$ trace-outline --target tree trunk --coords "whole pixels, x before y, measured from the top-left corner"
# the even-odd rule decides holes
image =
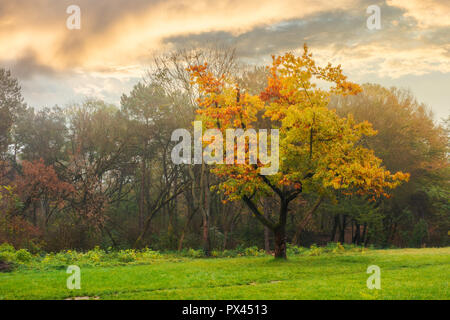
[[[209,234],[210,212],[210,198],[209,179],[209,175],[207,171],[205,174],[204,183],[202,186],[203,197],[202,201],[203,207],[202,205],[203,228],[203,249],[206,256],[210,256],[210,239]]]
[[[364,223],[363,228],[362,242],[364,245],[365,246],[366,246],[366,242],[367,230],[367,223]]]
[[[184,240],[187,229],[193,217],[196,212],[196,209],[194,205],[194,197],[187,194],[185,197],[187,204],[188,214],[181,233],[178,244],[178,251],[182,250]]]
[[[209,229],[209,212],[205,211],[209,209],[203,209],[202,211],[204,212],[203,217],[203,249],[206,256],[209,256],[210,254],[210,248]]]
[[[331,242],[334,242],[335,240],[336,233],[339,222],[339,218],[338,215],[335,215],[334,220],[332,231],[330,239]]]
[[[281,203],[280,212],[280,217],[278,225],[274,228],[275,238],[275,258],[280,258],[285,259],[287,258],[286,253],[286,225],[288,209],[288,201],[282,199]]]
[[[144,225],[144,221],[145,201],[145,194],[146,189],[145,191],[146,178],[145,180],[146,170],[145,158],[144,156],[141,162],[141,184],[140,189],[138,217],[138,229],[139,233],[142,233]]]
[[[178,244],[178,251],[180,251],[182,250],[183,244],[185,237],[186,232],[189,224],[194,215],[195,211],[192,207],[191,209],[188,209],[188,217],[187,217],[181,233]],[[190,206],[187,207],[190,208]]]
[[[345,243],[345,237],[346,221],[346,215],[343,215],[342,222],[340,229],[340,232],[339,241],[341,244]]]
[[[280,258],[285,259],[287,258],[286,253],[286,239],[285,226],[280,226],[274,231],[275,241],[275,255],[274,253],[275,258]]]
[[[288,208],[289,201],[293,199],[293,197],[287,198],[280,196],[281,200],[280,214],[278,223],[274,223],[270,217],[265,217],[263,212],[262,214],[257,206],[252,202],[250,198],[244,195],[242,199],[253,213],[256,218],[264,225],[270,228],[274,232],[275,238],[275,258],[279,258],[286,259],[286,222],[287,218]]]
[[[361,244],[360,243],[360,224],[359,224],[355,222],[356,227],[355,228],[355,233],[353,239],[353,243],[357,245]]]
[[[269,240],[270,233],[270,229],[266,226],[264,226],[264,244],[265,252],[268,253],[270,252],[270,238]],[[265,206],[264,211],[264,215],[267,219],[269,217],[270,209],[269,205],[269,200],[267,199],[265,199]]]
[[[228,230],[225,230],[224,233],[223,245],[221,246],[223,246],[223,250],[226,250],[228,242]]]
[[[270,252],[270,229],[266,226],[264,226],[264,245],[265,251],[268,255]]]

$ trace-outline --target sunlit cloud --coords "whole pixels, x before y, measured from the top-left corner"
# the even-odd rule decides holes
[[[21,4],[9,8],[10,16],[6,28],[0,32],[0,47],[9,49],[0,51],[0,59],[9,60],[20,57],[23,52],[31,49],[38,53],[36,60],[40,63],[61,70],[77,66],[81,66],[88,70],[102,70],[115,69],[120,65],[131,64],[145,60],[153,51],[162,50],[161,40],[167,36],[193,34],[201,32],[228,31],[236,35],[248,31],[255,26],[270,25],[287,19],[302,18],[327,10],[344,10],[357,2],[356,0],[341,0],[330,3],[326,0],[314,1],[299,0],[277,1],[264,0],[236,1],[177,0],[154,2],[147,2],[146,6],[139,1],[139,6],[133,7],[122,1],[99,1],[94,4],[90,1],[79,1],[82,17],[82,30],[68,30],[65,26],[66,13],[64,5],[51,6],[50,12],[43,16],[41,22],[31,10],[22,10],[22,6],[41,8],[45,2],[48,6],[49,1],[42,0],[25,2],[19,0]],[[118,13],[111,14],[112,18],[99,27],[97,19],[102,19],[102,15],[107,14],[111,10]]]
[[[395,6],[401,8],[405,10],[405,16],[413,18],[418,21],[418,25],[423,28],[434,27],[450,26],[450,1],[446,0],[387,0],[387,4],[391,6]]]
[[[0,67],[9,68],[22,84],[25,96],[32,104],[63,104],[85,96],[95,97],[117,104],[121,94],[126,92],[145,75],[152,62],[152,55],[188,46],[204,46],[212,43],[229,44],[236,47],[239,57],[247,62],[268,63],[271,55],[291,51],[301,52],[303,43],[307,43],[316,57],[323,63],[330,61],[343,66],[344,72],[354,76],[353,80],[363,82],[372,77],[383,79],[404,79],[409,76],[417,82],[417,76],[437,73],[450,76],[450,2],[446,0],[313,0],[237,0],[219,1],[197,0],[57,0],[1,0],[0,5]],[[367,7],[373,3],[381,7],[381,30],[368,30],[366,26]],[[81,30],[66,29],[67,7],[76,3],[81,9]],[[448,113],[448,105],[441,104],[436,107]]]
[[[379,77],[389,77],[395,79],[407,75],[421,75],[434,72],[450,73],[450,59],[446,56],[447,52],[444,48],[433,46],[426,48],[416,48],[414,49],[406,48],[402,50],[392,50],[389,46],[385,46],[378,44],[368,44],[350,48],[341,48],[337,54],[335,48],[321,48],[314,50],[314,56],[323,63],[331,61],[335,64],[341,64],[344,70],[348,73],[356,74],[361,76],[373,74]]]

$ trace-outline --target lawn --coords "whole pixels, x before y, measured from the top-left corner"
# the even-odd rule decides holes
[[[438,248],[379,250],[310,256],[298,255],[292,256],[286,261],[277,261],[268,256],[255,257],[179,259],[159,260],[149,264],[102,267],[81,267],[81,290],[67,290],[66,285],[67,274],[64,268],[57,270],[32,270],[20,269],[10,273],[0,273],[0,299],[65,299],[71,297],[88,297],[95,299],[282,299],[449,299],[450,261],[450,248]],[[381,290],[369,290],[365,284],[369,275],[366,271],[369,265],[378,265],[381,270]]]

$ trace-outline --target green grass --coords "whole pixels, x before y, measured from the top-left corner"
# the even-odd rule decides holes
[[[275,261],[271,256],[200,259],[157,260],[151,264],[100,267],[81,267],[81,290],[67,290],[66,283],[67,275],[65,269],[55,270],[33,270],[19,269],[11,273],[0,274],[0,299],[63,299],[71,297],[87,297],[103,299],[303,299],[449,299],[450,257],[450,248],[371,250],[363,252],[348,252],[341,254],[324,254],[317,256],[291,256],[288,261]],[[368,265],[378,265],[381,269],[381,290],[369,290],[366,286],[366,281],[369,276],[366,272]]]

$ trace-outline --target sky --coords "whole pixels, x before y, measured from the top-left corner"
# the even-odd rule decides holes
[[[130,91],[151,66],[152,57],[156,54],[185,47],[202,47],[213,43],[235,47],[238,56],[245,61],[261,64],[269,63],[271,54],[281,54],[288,51],[300,53],[305,42],[318,62],[340,64],[349,80],[359,83],[369,82],[409,89],[418,99],[433,110],[436,121],[450,115],[450,0],[216,0],[7,0],[0,0],[0,68],[8,68],[20,82],[27,105],[38,108],[56,105],[64,106],[92,96],[118,105],[121,95]],[[67,21],[71,14],[66,12],[71,4],[80,7],[80,29],[67,29]],[[366,11],[371,4],[380,7],[380,29],[368,28],[367,21],[374,13]]]

